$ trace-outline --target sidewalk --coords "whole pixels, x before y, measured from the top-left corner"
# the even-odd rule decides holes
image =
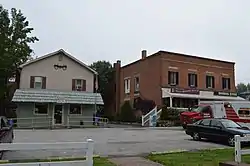
[[[111,158],[109,159],[110,161],[118,166],[162,166],[161,164],[157,163],[154,162],[141,157],[120,157],[116,158]]]

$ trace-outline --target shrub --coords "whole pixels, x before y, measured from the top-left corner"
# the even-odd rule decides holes
[[[135,122],[136,120],[136,116],[135,118],[134,112],[131,106],[129,101],[125,101],[121,108],[121,112],[119,118],[122,122]]]
[[[160,126],[176,126],[180,125],[180,111],[177,109],[173,108],[169,108],[165,106],[162,109],[161,115],[157,125]]]

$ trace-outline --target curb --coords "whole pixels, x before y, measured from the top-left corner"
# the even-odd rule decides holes
[[[226,147],[222,148],[215,148],[201,149],[193,149],[189,150],[185,149],[179,149],[167,151],[159,152],[152,152],[148,155],[161,155],[175,153],[190,152],[194,151],[207,150],[211,151],[216,150],[231,149],[235,149],[230,147],[229,147]]]
[[[76,160],[80,160],[79,158],[65,157],[50,157],[52,158],[41,159],[41,161],[32,161],[32,158],[29,162],[29,163],[36,162],[48,162],[52,160],[55,160],[59,162],[62,161],[72,159],[72,161]],[[20,160],[0,160],[0,165],[10,163],[18,163],[18,162],[16,162]],[[93,158],[100,158],[100,155],[93,155]],[[24,162],[20,162],[21,163],[25,163],[28,161],[24,160]],[[85,156],[81,158],[86,158],[86,156]],[[20,161],[22,161],[21,159]]]

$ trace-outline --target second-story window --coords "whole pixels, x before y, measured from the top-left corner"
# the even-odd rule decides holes
[[[214,76],[207,75],[206,78],[206,88],[214,88],[215,87],[215,83]]]
[[[31,76],[30,79],[30,88],[41,89],[46,89],[46,77],[38,76]]]
[[[126,79],[124,79],[124,88],[125,94],[129,94],[130,92],[130,79],[128,78]]]
[[[72,82],[72,90],[75,91],[86,91],[86,80],[82,79],[73,79]]]
[[[133,91],[138,92],[139,92],[140,88],[140,81],[139,76],[136,76],[134,79],[134,84],[135,88],[134,86],[135,90]]]
[[[197,87],[197,74],[193,73],[189,73],[188,76],[188,83],[189,87]]]
[[[179,73],[177,72],[172,71],[168,71],[168,84],[171,85],[178,85],[179,81]]]
[[[222,81],[222,89],[230,90],[228,89],[232,88],[230,86],[230,78],[224,78],[223,76]]]

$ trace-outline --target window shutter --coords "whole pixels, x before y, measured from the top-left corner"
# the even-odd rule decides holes
[[[225,89],[225,78],[222,78],[222,89]]]
[[[82,91],[86,91],[86,80],[82,79]]]
[[[215,80],[213,75],[212,78],[212,88],[215,88]]]
[[[176,85],[180,84],[179,83],[179,74],[180,73],[176,72]]]
[[[195,88],[196,86],[197,88],[198,84],[197,74],[193,75],[195,76]]]
[[[73,79],[72,80],[72,91],[74,91],[76,90],[75,87],[76,89],[75,85],[75,81],[77,80]]]
[[[33,76],[31,76],[30,79],[30,88],[34,88],[35,77]]]
[[[228,89],[231,89],[230,78],[228,78]]]
[[[208,88],[208,84],[209,80],[208,76],[206,76],[206,88]]]
[[[188,86],[191,86],[191,74],[189,72],[188,77]]]
[[[171,73],[172,72],[168,71],[168,84],[171,84]]]
[[[46,77],[42,77],[42,89],[46,89]]]

